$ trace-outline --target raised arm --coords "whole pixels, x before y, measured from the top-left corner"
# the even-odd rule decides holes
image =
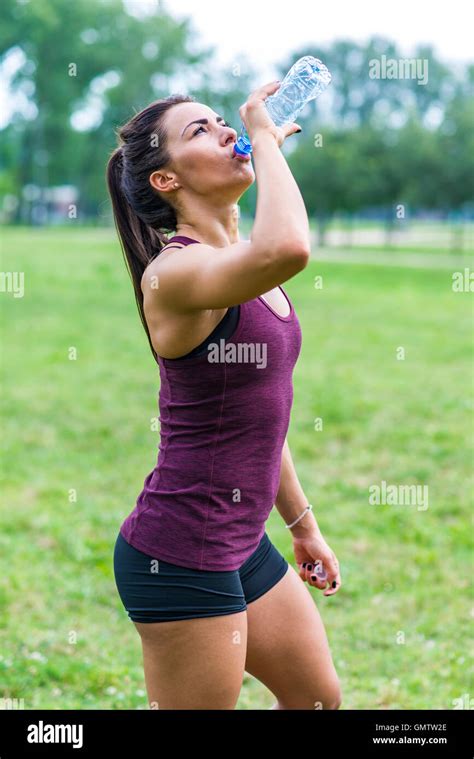
[[[223,308],[247,301],[270,290],[292,277],[307,265],[310,254],[309,223],[302,196],[280,147],[286,136],[295,132],[298,127],[294,124],[276,128],[264,106],[264,99],[277,88],[272,84],[256,90],[240,110],[253,145],[253,155],[257,184],[257,197],[256,216],[249,241],[242,241],[220,248],[198,243],[188,245],[178,251],[170,252],[161,263],[158,256],[156,272],[152,266],[147,276],[158,274],[160,287],[154,292],[164,306],[180,311]]]

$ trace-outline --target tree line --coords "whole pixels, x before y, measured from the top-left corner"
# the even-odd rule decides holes
[[[111,218],[104,178],[106,160],[116,144],[115,129],[148,103],[173,92],[184,92],[211,106],[240,132],[239,108],[253,89],[263,83],[251,60],[240,56],[228,69],[217,66],[213,49],[200,45],[191,19],[176,20],[161,2],[155,13],[142,19],[128,14],[121,1],[75,0],[37,0],[33,3],[4,0],[0,6],[0,71],[14,70],[9,83],[14,109],[2,132],[0,159],[0,210],[13,223],[39,222],[33,212],[45,188],[71,184],[78,189],[77,219],[102,224]],[[473,217],[474,177],[474,64],[451,66],[440,60],[433,47],[419,46],[408,59],[392,40],[376,36],[364,43],[347,40],[290,51],[275,64],[280,80],[299,56],[310,54],[322,59],[332,73],[332,84],[318,100],[309,102],[298,118],[303,130],[299,136],[289,138],[282,148],[302,191],[309,215],[318,221],[321,235],[333,215],[371,211],[393,224],[398,215],[422,208],[467,218]],[[255,185],[241,198],[241,212],[250,216],[255,212]]]

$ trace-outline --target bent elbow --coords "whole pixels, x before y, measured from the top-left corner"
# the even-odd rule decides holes
[[[296,271],[300,271],[306,267],[310,259],[310,247],[303,244],[299,245],[293,241],[285,247],[285,254],[294,266]]]
[[[298,258],[305,259],[309,259],[311,252],[311,245],[309,235],[304,235],[290,234],[289,236],[281,241],[279,246],[281,250],[284,250]]]
[[[309,262],[311,254],[310,248],[309,246],[301,249],[298,254],[298,259],[301,260],[302,268],[305,268]]]

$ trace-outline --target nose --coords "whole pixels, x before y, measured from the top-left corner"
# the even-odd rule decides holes
[[[231,142],[237,142],[237,134],[236,130],[231,127],[223,127],[223,132],[221,138],[224,146],[227,146]]]

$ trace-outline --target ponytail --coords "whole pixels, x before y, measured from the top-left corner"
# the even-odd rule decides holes
[[[143,305],[143,293],[141,289],[141,281],[143,273],[150,262],[159,253],[165,242],[162,242],[160,234],[142,222],[129,205],[122,189],[123,155],[122,146],[114,151],[107,165],[107,182],[112,202],[114,221],[121,245],[123,255],[133,286],[138,309],[143,326],[147,335],[151,349],[156,361],[157,357],[153,347],[145,317]]]
[[[119,130],[119,136],[124,142],[110,156],[106,169],[106,180],[111,199],[114,221],[127,269],[131,278],[141,321],[146,333],[153,356],[157,361],[157,354],[153,347],[144,312],[141,282],[144,271],[152,260],[157,257],[168,241],[167,232],[175,232],[177,223],[176,210],[150,186],[149,177],[152,172],[169,163],[170,157],[166,148],[166,137],[161,121],[166,110],[176,103],[195,101],[191,96],[173,95],[149,106],[137,114]],[[158,135],[158,147],[152,147],[152,137]]]

